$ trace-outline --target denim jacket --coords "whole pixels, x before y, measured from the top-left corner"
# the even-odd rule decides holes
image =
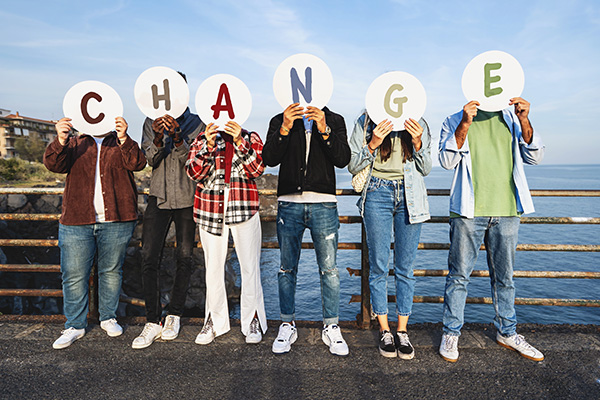
[[[422,137],[422,145],[420,151],[413,151],[413,158],[404,162],[404,187],[405,199],[411,224],[423,222],[430,218],[428,199],[424,179],[430,172],[432,167],[431,152],[431,136],[429,128],[422,117],[418,122],[424,129]],[[366,114],[364,112],[357,120],[350,140],[351,158],[348,169],[353,176],[366,167],[370,167],[368,178],[357,204],[361,215],[364,216],[364,205],[367,193],[368,182],[371,178],[374,162],[379,150],[371,154],[367,146],[363,144],[363,130]],[[367,129],[366,140],[368,144],[373,132],[373,127],[370,123]]]
[[[474,218],[474,192],[472,180],[472,168],[468,137],[460,149],[457,147],[455,132],[462,119],[462,110],[446,118],[442,126],[439,147],[439,160],[442,167],[446,169],[455,169],[450,196],[450,212],[469,218]],[[504,109],[501,114],[512,135],[513,180],[516,190],[517,212],[522,213],[534,213],[533,203],[524,171],[524,164],[538,164],[543,158],[545,147],[539,135],[534,132],[532,141],[529,145],[523,140],[521,126],[516,116],[511,109]]]

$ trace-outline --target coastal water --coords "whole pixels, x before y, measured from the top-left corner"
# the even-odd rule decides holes
[[[530,189],[600,189],[600,165],[540,165],[525,167]],[[516,297],[537,298],[555,298],[600,299],[600,281],[589,279],[562,279],[516,278]],[[566,271],[600,271],[600,254],[591,252],[551,252],[517,251],[515,270]],[[519,233],[519,244],[600,244],[600,225],[542,225],[522,224]],[[302,251],[298,276],[296,299],[296,317],[300,320],[322,320],[319,276],[313,249]],[[590,307],[516,306],[518,322],[545,323],[600,324],[600,308]],[[536,212],[526,216],[600,217],[600,198],[534,197]],[[354,320],[360,309],[359,303],[349,303],[352,294],[360,294],[360,277],[350,277],[345,268],[360,268],[360,250],[338,250],[337,261],[341,282],[340,320]],[[262,249],[261,274],[268,319],[279,319],[277,272],[279,268],[279,249]],[[419,250],[414,268],[425,269],[447,269],[447,250]],[[442,304],[414,304],[410,322],[441,322]],[[443,296],[445,277],[417,277],[415,295],[432,296]],[[420,242],[427,243],[445,243],[449,241],[447,223],[424,223]],[[465,311],[465,322],[491,322],[495,311],[492,305],[467,304]],[[450,189],[452,172],[435,166],[432,172],[426,179],[428,189]],[[490,297],[489,278],[472,278],[468,288],[470,297]],[[360,224],[342,224],[339,233],[339,242],[359,242],[361,233]],[[430,196],[429,201],[432,216],[448,216],[448,196]],[[358,215],[355,196],[339,196],[339,215]],[[275,223],[263,223],[263,241],[277,241]],[[351,175],[345,170],[337,170],[337,188],[350,188]],[[475,269],[487,269],[485,253],[481,251]],[[389,303],[390,318],[395,320],[395,304]],[[231,310],[232,317],[239,318],[239,304]],[[393,277],[388,277],[389,294],[393,294]],[[308,230],[304,238],[304,242],[311,242]],[[234,258],[234,268],[240,270]]]

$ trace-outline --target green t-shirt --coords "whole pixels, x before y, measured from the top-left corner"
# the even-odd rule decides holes
[[[387,180],[402,180],[404,175],[403,156],[401,141],[401,139],[398,132],[391,132],[390,137],[392,145],[392,149],[390,157],[383,163],[381,159],[381,153],[379,150],[375,159],[373,167],[372,176]]]
[[[513,176],[512,135],[502,116],[502,112],[488,112],[479,110],[470,127],[467,135],[472,165],[472,178],[475,202],[474,216],[517,216],[516,193]]]

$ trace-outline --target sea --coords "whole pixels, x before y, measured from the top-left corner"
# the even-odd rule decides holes
[[[600,190],[600,165],[540,165],[524,166],[530,189]],[[515,278],[516,297],[535,298],[587,299],[600,299],[600,279]],[[600,271],[600,252],[517,251],[515,270],[552,271]],[[545,225],[522,224],[519,233],[519,244],[565,244],[600,245],[600,225]],[[302,250],[297,280],[296,303],[296,319],[318,321],[322,319],[319,276],[314,249]],[[523,306],[516,305],[517,318],[520,323],[563,324],[600,324],[600,307]],[[563,217],[600,217],[600,197],[534,197],[535,212],[526,216]],[[360,277],[349,276],[346,267],[360,269],[360,250],[338,250],[337,261],[341,281],[340,320],[355,320],[360,311],[360,303],[350,303],[351,295],[360,294]],[[267,318],[275,320],[280,319],[277,277],[279,266],[279,249],[263,249],[261,256],[261,275]],[[414,269],[447,269],[448,250],[419,250]],[[408,323],[441,322],[442,304],[415,303]],[[445,277],[416,277],[415,295],[428,296],[444,296]],[[449,243],[448,223],[425,223],[422,228],[421,243]],[[467,304],[465,310],[465,322],[490,323],[494,316],[493,306],[484,304]],[[427,189],[450,189],[453,172],[434,166],[432,172],[425,179]],[[468,297],[491,297],[489,278],[472,278],[468,288]],[[361,224],[341,224],[338,242],[360,242]],[[431,216],[448,216],[448,196],[429,196]],[[338,196],[339,215],[358,215],[356,204],[359,196]],[[344,169],[337,171],[337,188],[350,189],[351,175]],[[275,223],[263,223],[263,241],[277,241]],[[485,252],[481,251],[474,269],[487,270]],[[231,262],[240,282],[239,265],[234,254]],[[239,318],[239,303],[231,308],[231,318]],[[394,294],[393,277],[388,277],[388,294]],[[395,320],[395,304],[389,303],[390,319]],[[307,229],[303,241],[310,242],[310,234]]]

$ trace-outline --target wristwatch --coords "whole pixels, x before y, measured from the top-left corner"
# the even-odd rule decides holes
[[[320,132],[322,136],[327,136],[331,134],[331,128],[327,125],[326,124],[326,128],[324,132]]]

